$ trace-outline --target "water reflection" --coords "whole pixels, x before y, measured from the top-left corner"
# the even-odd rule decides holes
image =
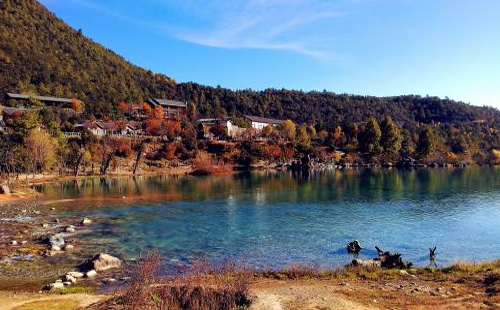
[[[297,262],[316,264],[322,266],[334,266],[348,262],[351,258],[343,250],[346,242],[356,239],[361,241],[364,248],[360,256],[370,257],[374,255],[373,247],[379,244],[382,248],[400,251],[407,258],[422,266],[429,264],[428,248],[437,246],[440,251],[435,263],[442,265],[457,259],[480,260],[500,257],[499,229],[500,209],[500,174],[497,168],[468,168],[464,169],[426,169],[402,171],[394,169],[354,170],[342,170],[304,175],[262,172],[221,176],[196,177],[186,176],[174,177],[96,178],[38,186],[49,198],[76,198],[77,202],[71,202],[62,208],[69,213],[75,212],[106,219],[83,237],[133,257],[146,248],[159,248],[171,264],[182,264],[203,255],[215,260],[230,257],[244,260],[255,266],[280,266]]]

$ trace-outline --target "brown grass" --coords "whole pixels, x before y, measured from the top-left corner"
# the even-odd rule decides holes
[[[122,295],[107,301],[95,307],[97,309],[154,309],[177,310],[185,309],[202,310],[226,310],[244,307],[250,304],[250,300],[248,296],[248,290],[251,273],[243,268],[237,268],[233,263],[227,263],[223,266],[218,268],[212,267],[204,261],[197,262],[185,275],[167,279],[160,276],[159,272],[161,263],[161,259],[157,251],[154,251],[139,261],[129,286]]]
[[[233,172],[233,167],[230,165],[219,164],[215,164],[209,154],[205,152],[199,152],[196,157],[193,163],[194,167],[192,174],[197,175],[221,174],[227,174]]]

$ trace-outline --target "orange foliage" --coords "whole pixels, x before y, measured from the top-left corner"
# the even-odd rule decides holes
[[[107,115],[106,115],[102,117],[102,121],[107,122],[108,122],[112,119]]]
[[[76,99],[72,99],[71,104],[71,108],[77,112],[82,112],[83,110],[83,104],[81,102]]]
[[[127,113],[129,110],[129,105],[127,103],[123,102],[119,102],[118,105],[118,109],[123,113]]]
[[[152,114],[152,109],[150,105],[145,102],[142,102],[140,105],[141,108],[146,115],[151,116]]]
[[[146,129],[145,129],[147,133],[153,135],[158,134],[162,125],[162,121],[158,119],[148,119],[146,122]]]
[[[153,111],[153,114],[154,118],[161,119],[164,117],[164,111],[162,107],[160,106],[156,106]]]
[[[167,135],[170,137],[175,137],[179,135],[181,131],[181,125],[179,121],[171,120],[167,120],[166,123]]]
[[[165,159],[169,160],[173,160],[175,157],[175,152],[177,148],[173,143],[169,144],[168,144],[165,150],[164,157]]]

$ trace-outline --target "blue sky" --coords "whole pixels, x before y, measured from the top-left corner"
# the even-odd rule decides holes
[[[180,82],[192,81],[213,86],[219,85],[233,89],[247,89],[284,88],[306,90],[328,90],[333,92],[383,96],[389,95],[412,94],[445,96],[478,105],[490,105],[500,108],[500,0],[249,0],[245,1],[233,0],[41,0],[42,3],[73,27],[82,29],[85,35],[113,50],[135,64],[167,75]]]

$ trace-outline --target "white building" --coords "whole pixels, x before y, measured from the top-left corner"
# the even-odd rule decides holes
[[[259,131],[263,129],[268,126],[273,126],[275,127],[280,125],[284,123],[284,121],[283,120],[279,120],[261,117],[253,116],[245,116],[246,119],[250,121],[251,125],[251,127]]]

